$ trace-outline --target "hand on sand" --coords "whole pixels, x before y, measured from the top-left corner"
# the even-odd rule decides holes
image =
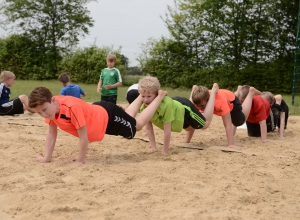
[[[151,148],[148,152],[150,153],[154,153],[158,151],[157,148],[153,149],[155,148]]]
[[[162,149],[162,154],[164,155],[168,155],[168,149],[166,150],[167,149]]]
[[[242,148],[238,146],[234,145],[230,145],[227,147],[238,150],[242,150]]]
[[[266,143],[267,142],[272,142],[272,140],[266,139],[262,139],[262,142]]]
[[[46,157],[44,157],[40,155],[36,155],[36,160],[39,162],[43,163],[50,162],[50,160],[47,160]]]

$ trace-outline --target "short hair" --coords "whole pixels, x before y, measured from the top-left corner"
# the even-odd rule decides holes
[[[271,104],[273,104],[274,101],[275,103],[275,98],[273,94],[271,92],[265,91],[263,92],[262,92],[260,96],[264,98]]]
[[[116,56],[113,54],[109,54],[106,59],[107,60],[113,62],[111,61],[116,61]]]
[[[48,88],[44,87],[37,87],[32,91],[31,92],[28,97],[28,106],[31,108],[35,108],[40,105],[42,105],[47,102],[51,103],[51,100],[53,96],[51,92]]]
[[[139,80],[138,86],[138,91],[140,92],[157,93],[159,93],[158,92],[160,88],[160,84],[159,80],[155,77],[150,76],[146,76]]]
[[[67,73],[62,73],[58,78],[58,79],[61,83],[66,84],[70,82],[70,79]]]
[[[210,95],[208,88],[207,88],[203,86],[198,86],[195,88],[194,89],[192,93],[192,100],[195,105],[200,105],[202,101],[207,101],[209,99]]]
[[[2,71],[0,75],[0,81],[3,82],[8,79],[15,78],[16,78],[15,74],[13,72],[7,71]]]
[[[237,95],[240,97],[237,97],[241,100],[245,100],[250,90],[250,86],[248,85],[243,85],[240,90],[240,93]]]

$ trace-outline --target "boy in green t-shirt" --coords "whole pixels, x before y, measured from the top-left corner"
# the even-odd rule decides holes
[[[146,125],[146,132],[150,142],[151,146],[151,152],[157,151],[154,133],[152,123],[164,131],[164,145],[162,150],[162,154],[167,154],[169,148],[171,136],[171,131],[180,132],[184,129],[187,131],[185,140],[182,142],[189,143],[194,133],[195,129],[206,129],[206,121],[210,122],[212,120],[215,98],[214,98],[218,90],[218,84],[214,83],[212,90],[211,99],[209,100],[205,110],[203,114],[200,113],[189,99],[181,97],[175,97],[171,98],[167,96],[165,96],[152,117],[150,121]],[[143,103],[140,109],[141,111],[145,110],[150,103],[157,97],[160,87],[160,83],[156,77],[146,76],[139,81],[139,85],[138,90]]]
[[[107,66],[109,67],[102,69],[101,73],[97,88],[97,92],[101,91],[101,101],[111,102],[112,103],[116,104],[117,101],[118,87],[122,85],[122,78],[119,70],[116,68],[114,66],[116,62],[116,56],[112,54],[111,54],[106,57]]]

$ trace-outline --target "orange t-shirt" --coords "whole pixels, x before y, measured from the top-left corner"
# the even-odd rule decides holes
[[[77,130],[82,127],[86,126],[88,138],[89,142],[101,141],[105,134],[108,122],[108,114],[106,110],[102,107],[98,105],[93,105],[86,102],[80,99],[70,96],[54,96],[56,100],[60,106],[60,110],[53,120],[45,119],[45,122],[50,125],[56,124],[60,129],[74,136],[78,137],[78,133]]]
[[[251,109],[248,117],[247,120],[248,121],[255,124],[259,124],[259,122],[265,120],[269,117],[270,113],[270,109],[271,107],[269,102],[265,99],[260,96],[254,96],[253,99]]]
[[[223,116],[225,115],[233,109],[233,105],[231,102],[235,100],[235,94],[232,92],[228,90],[224,89],[219,89],[217,93],[216,93],[214,109],[214,114],[219,116]],[[202,111],[203,112],[205,110],[196,106],[198,110]],[[211,90],[208,91],[211,93]]]

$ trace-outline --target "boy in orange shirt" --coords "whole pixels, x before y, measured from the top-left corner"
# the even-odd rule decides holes
[[[53,96],[49,89],[42,87],[36,87],[29,95],[29,107],[31,108],[42,117],[45,118],[45,122],[50,125],[48,131],[46,138],[46,149],[45,156],[36,156],[37,161],[42,162],[50,162],[57,137],[57,127],[66,132],[79,138],[79,152],[77,162],[84,163],[89,141],[90,142],[101,141],[105,134],[120,136],[130,139],[134,137],[137,130],[141,130],[151,118],[159,105],[167,93],[167,92],[160,90],[157,97],[153,101],[147,108],[146,110],[141,113],[137,119],[133,118],[137,115],[142,104],[142,100],[140,96],[126,109],[126,112],[120,107],[112,103],[101,101],[90,104],[80,99],[70,96]]]
[[[251,87],[250,91],[245,99],[244,103],[241,104],[236,94],[228,90],[223,89],[219,89],[215,97],[214,114],[222,117],[223,122],[225,129],[228,143],[228,147],[237,148],[234,144],[234,136],[236,131],[236,127],[242,125],[246,120],[250,112],[252,101],[252,97],[261,93],[253,87]],[[210,97],[210,91],[206,87],[194,85],[191,92],[190,99],[194,104],[200,111],[204,111],[207,103]]]

